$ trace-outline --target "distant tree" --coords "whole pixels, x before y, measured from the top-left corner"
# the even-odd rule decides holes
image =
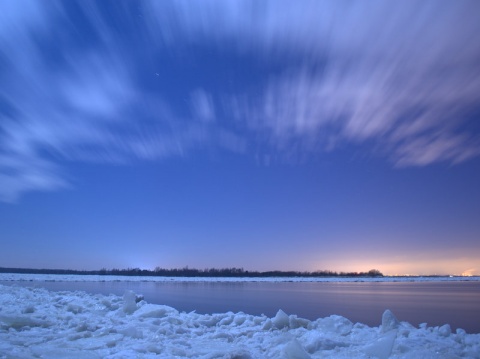
[[[206,268],[202,270],[186,267],[169,269],[157,267],[153,270],[149,270],[137,268],[132,268],[122,269],[114,268],[109,270],[105,268],[93,271],[61,269],[41,269],[19,268],[6,268],[0,267],[0,273],[27,273],[50,274],[107,275],[132,276],[155,276],[178,277],[321,277],[325,276],[334,277],[338,276],[343,277],[382,277],[383,275],[378,269],[372,269],[367,272],[337,272],[326,270],[318,270],[314,272],[286,271],[281,271],[277,270],[264,272],[252,271],[247,271],[242,268]]]
[[[385,276],[378,270],[376,269],[372,269],[368,271],[367,275],[373,277],[381,277]]]

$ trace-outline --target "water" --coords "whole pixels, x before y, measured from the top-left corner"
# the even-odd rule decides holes
[[[480,333],[480,282],[414,282],[400,283],[396,282],[310,283],[287,282],[277,283],[234,282],[230,283],[194,282],[5,282],[1,284],[42,287],[52,290],[82,290],[90,293],[113,294],[122,295],[127,290],[131,290],[138,294],[143,294],[147,302],[172,306],[180,311],[204,313],[211,313],[233,311],[257,315],[264,314],[272,318],[280,308],[288,314],[293,314],[313,320],[317,318],[337,314],[348,318],[353,322],[359,322],[372,326],[380,326],[382,314],[386,308],[392,310],[400,321],[406,321],[415,326],[425,322],[430,326],[439,326],[447,323],[451,325],[452,329],[461,328],[470,333]]]

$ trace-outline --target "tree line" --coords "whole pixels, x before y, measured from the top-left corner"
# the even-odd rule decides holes
[[[0,267],[0,273],[35,274],[57,274],[80,275],[108,275],[131,276],[153,276],[176,277],[383,277],[383,275],[378,269],[372,269],[367,272],[339,272],[327,270],[319,270],[311,272],[305,271],[282,271],[278,270],[270,271],[249,271],[242,268],[223,268],[219,269],[215,268],[198,269],[186,267],[180,268],[168,269],[157,267],[153,270],[142,269],[138,268],[116,269],[109,269],[103,268],[99,270],[82,270],[60,269],[42,269],[20,268],[4,268]]]

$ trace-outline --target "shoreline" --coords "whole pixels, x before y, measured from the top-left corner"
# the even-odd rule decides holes
[[[0,273],[0,281],[11,282],[17,281],[26,282],[48,281],[69,282],[271,282],[275,283],[282,282],[310,282],[314,283],[331,282],[345,283],[362,282],[421,282],[473,282],[480,281],[480,276],[394,276],[372,277],[192,277],[136,276],[102,275],[76,274],[42,274],[10,273]]]

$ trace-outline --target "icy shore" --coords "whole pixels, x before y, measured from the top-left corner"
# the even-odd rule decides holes
[[[30,274],[0,273],[0,281],[56,281],[61,282],[65,281],[72,282],[169,282],[433,282],[470,281],[480,281],[480,276],[465,277],[457,276],[428,277],[414,276],[406,276],[398,277],[394,276],[376,277],[178,277],[144,276],[124,276],[102,275],[73,275],[51,274]]]
[[[405,322],[399,322],[389,310],[384,313],[380,327],[371,327],[358,323],[354,324],[344,317],[334,315],[312,321],[287,314],[280,310],[273,318],[237,313],[200,314],[180,312],[168,306],[149,304],[130,291],[122,297],[111,295],[90,295],[83,292],[54,292],[39,288],[28,288],[0,285],[0,358],[228,358],[232,359],[261,358],[474,358],[480,358],[480,334],[468,334],[460,328],[453,334],[448,324],[438,327],[428,327],[422,324],[418,329]]]

